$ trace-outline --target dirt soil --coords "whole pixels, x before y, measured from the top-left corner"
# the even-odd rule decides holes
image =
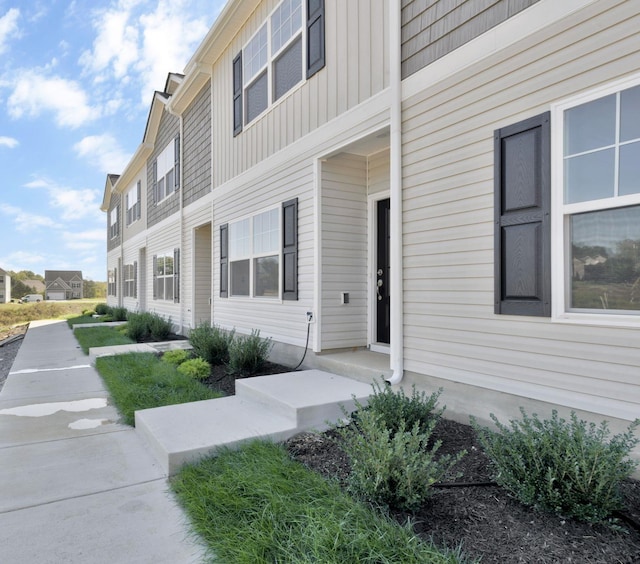
[[[227,373],[225,366],[220,365],[212,367],[211,377],[202,382],[213,389],[222,392],[226,395],[235,395],[235,377]],[[278,364],[267,362],[263,368],[254,376],[259,376],[291,372],[291,368]]]
[[[622,491],[625,507],[623,513],[632,523],[620,520],[618,530],[602,525],[594,526],[558,516],[540,512],[522,505],[498,486],[435,487],[432,497],[414,513],[392,512],[392,517],[402,524],[410,519],[417,534],[426,540],[433,539],[438,546],[455,548],[461,543],[464,555],[471,559],[481,559],[481,563],[524,563],[629,564],[640,563],[640,498],[640,481],[628,480],[623,484]],[[350,468],[348,458],[338,445],[335,432],[330,431],[322,434],[305,433],[287,441],[286,445],[291,455],[311,469],[346,486]],[[472,427],[443,419],[434,432],[434,440],[442,439],[441,454],[454,453],[466,449],[468,453],[452,471],[462,475],[454,481],[460,483],[479,482],[484,483],[492,481],[489,462],[479,446]]]

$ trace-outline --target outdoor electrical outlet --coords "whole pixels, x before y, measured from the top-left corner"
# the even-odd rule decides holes
[[[312,323],[314,320],[313,312],[309,311],[306,313],[307,321],[308,323]]]

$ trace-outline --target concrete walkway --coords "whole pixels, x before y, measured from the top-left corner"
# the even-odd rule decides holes
[[[134,429],[117,423],[118,417],[99,376],[79,347],[66,322],[32,322],[0,395],[0,561],[4,564],[180,563],[202,562],[203,548],[190,538],[185,516],[168,491],[165,474]]]

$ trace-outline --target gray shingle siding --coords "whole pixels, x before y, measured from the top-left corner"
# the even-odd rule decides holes
[[[402,78],[407,77],[523,10],[540,0],[402,0]]]
[[[179,125],[179,118],[165,111],[162,116],[153,152],[147,162],[147,224],[149,227],[154,225],[178,211],[180,206],[179,195],[182,191],[182,187],[175,193],[158,204],[154,204],[153,167],[153,162],[157,157],[175,137],[179,135],[180,130]]]
[[[211,86],[209,82],[200,92],[184,114],[183,127],[184,131],[183,154],[184,158],[183,167],[183,197],[185,206],[197,200],[211,191],[211,142]]]

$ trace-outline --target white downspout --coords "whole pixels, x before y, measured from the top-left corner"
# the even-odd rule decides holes
[[[402,257],[403,253],[402,192],[402,118],[401,105],[402,101],[401,66],[401,0],[389,0],[389,37],[390,43],[389,56],[391,104],[390,109],[390,219],[391,234],[390,271],[391,310],[390,329],[390,367],[394,373],[386,381],[392,385],[400,383],[404,375],[403,334],[403,270]]]

